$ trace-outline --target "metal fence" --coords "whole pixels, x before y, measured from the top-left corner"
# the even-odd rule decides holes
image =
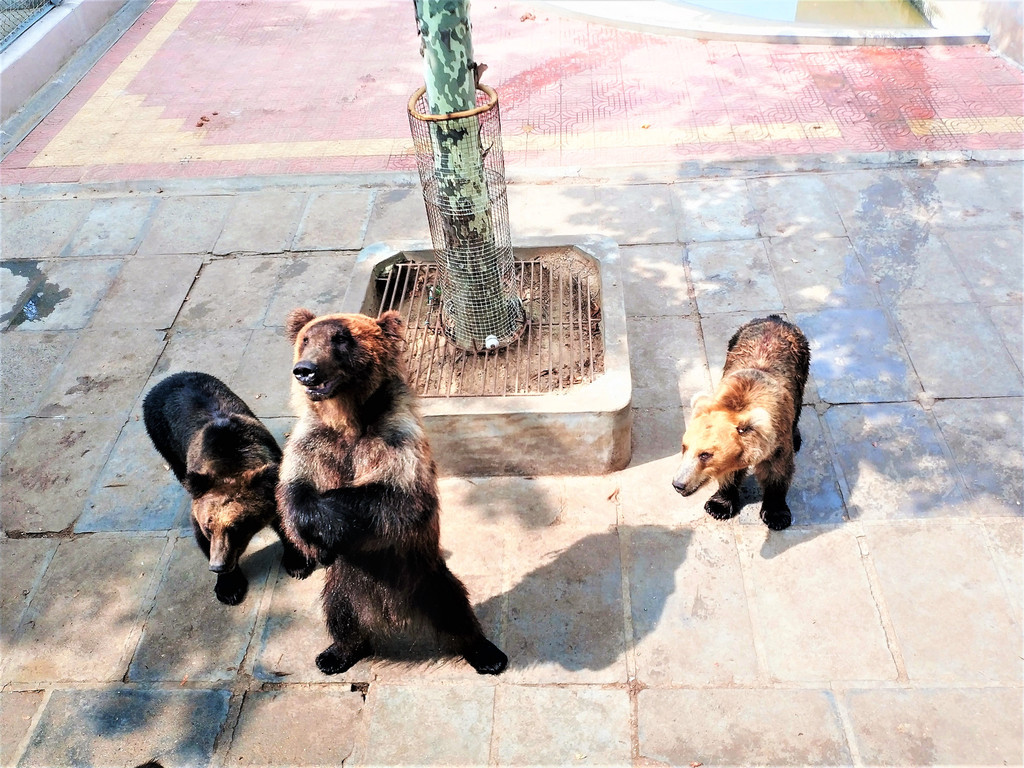
[[[60,4],[63,0],[0,0],[0,52],[9,46],[16,38],[49,10]]]

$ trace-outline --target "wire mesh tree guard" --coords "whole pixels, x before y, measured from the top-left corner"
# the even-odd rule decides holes
[[[421,87],[410,99],[408,107],[411,130],[437,268],[441,322],[447,337],[457,346],[465,350],[481,352],[507,346],[522,334],[527,317],[517,290],[518,279],[513,261],[497,93],[486,85],[476,85],[476,108],[444,115],[431,114],[425,88]]]

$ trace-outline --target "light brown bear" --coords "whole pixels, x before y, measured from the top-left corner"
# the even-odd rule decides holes
[[[783,530],[792,523],[792,515],[785,499],[794,473],[794,455],[802,445],[798,423],[810,358],[809,344],[800,329],[775,314],[743,325],[730,340],[722,379],[713,395],[698,393],[692,400],[691,418],[682,440],[682,461],[672,484],[683,496],[690,496],[711,479],[718,481],[718,489],[705,504],[705,511],[717,520],[731,518],[740,511],[739,488],[748,467],[752,467],[763,492],[760,518],[772,530]]]
[[[191,520],[196,542],[209,561],[209,569],[217,574],[215,594],[219,601],[232,606],[241,603],[247,591],[247,579],[237,563],[254,535],[269,524],[282,539],[284,569],[295,578],[305,578],[316,565],[299,553],[284,534],[274,495],[282,451],[269,431],[241,399],[220,380],[203,372],[180,372],[163,379],[148,392],[143,403],[144,424],[152,442],[192,498]]]
[[[325,674],[338,674],[374,651],[379,642],[400,631],[423,625],[453,652],[463,656],[480,674],[498,674],[505,669],[508,657],[484,636],[462,583],[449,570],[440,551],[439,503],[435,464],[404,373],[401,356],[402,324],[397,312],[387,312],[378,319],[356,314],[334,314],[317,317],[310,310],[296,309],[287,318],[287,334],[294,345],[293,400],[299,419],[286,444],[277,494],[288,534],[303,552],[328,566],[322,600],[332,644],[315,658],[317,666]]]

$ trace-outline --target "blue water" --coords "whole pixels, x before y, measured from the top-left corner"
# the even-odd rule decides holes
[[[926,28],[930,26],[924,17],[906,0],[666,0],[674,5],[695,7],[720,13],[726,13],[750,19],[778,22],[797,22],[833,26],[877,27],[898,28]]]

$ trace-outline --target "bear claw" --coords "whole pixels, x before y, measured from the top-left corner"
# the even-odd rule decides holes
[[[282,565],[289,576],[298,579],[305,579],[315,570],[316,562],[298,555],[292,558],[286,557],[282,560]]]

